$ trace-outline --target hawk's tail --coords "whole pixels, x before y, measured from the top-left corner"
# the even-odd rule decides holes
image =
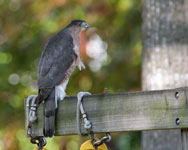
[[[55,129],[55,108],[56,110],[55,103],[55,88],[44,88],[39,90],[38,101],[39,105],[43,100],[44,102],[44,122],[43,133],[45,137],[53,137]]]

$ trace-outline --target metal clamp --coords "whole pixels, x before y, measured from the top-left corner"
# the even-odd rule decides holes
[[[36,121],[37,119],[36,114],[37,104],[36,103],[37,95],[30,95],[26,100],[26,106],[28,107],[32,107],[30,109],[29,116],[29,120],[28,121],[32,123]],[[32,101],[31,104],[30,106],[30,101]]]
[[[111,137],[110,133],[106,133],[106,135],[99,140],[97,141],[93,141],[92,143],[94,147],[97,147],[103,144],[104,143],[111,141]]]
[[[32,123],[36,121],[37,120],[36,113],[37,106],[35,102],[36,102],[37,95],[30,95],[26,100],[26,105],[27,107],[31,107],[30,110],[30,111],[27,112],[28,117],[27,128],[27,135],[31,137],[32,131],[31,129]],[[29,108],[27,109],[29,110]]]
[[[41,136],[37,136],[39,137],[32,137],[30,141],[31,141],[32,144],[37,144],[38,148],[38,150],[42,150],[43,148],[47,143],[45,138]]]
[[[93,131],[92,130],[92,125],[91,121],[89,121],[85,112],[82,104],[82,100],[85,95],[91,95],[91,93],[87,92],[79,92],[77,95],[77,104],[76,119],[77,127],[77,131],[80,136],[90,135],[91,137],[92,144],[95,149],[97,150],[97,147],[103,144],[104,143],[108,142],[110,141],[112,137],[111,137],[110,133],[106,133],[106,135],[99,140],[96,141],[95,135]],[[81,112],[83,120],[84,120],[84,128],[87,130],[88,134],[85,134],[81,133],[80,122],[80,112]],[[104,94],[108,94],[108,89],[105,89],[104,92]]]
[[[84,110],[82,103],[82,101],[83,97],[87,95],[91,95],[91,93],[87,92],[79,92],[77,95],[77,100],[78,98],[77,104],[76,119],[77,127],[77,131],[80,136],[85,136],[89,134],[85,134],[81,133],[80,120],[80,112],[81,112],[83,120],[84,120],[84,128],[89,131],[90,129],[91,131],[92,126],[91,122],[88,120],[87,115]]]
[[[43,148],[46,144],[47,143],[45,138],[42,136],[32,136],[32,125],[37,119],[36,112],[38,105],[36,104],[37,96],[38,95],[30,95],[26,100],[26,106],[29,107],[30,107],[30,111],[29,108],[28,109],[29,111],[27,113],[28,117],[27,132],[27,134],[30,138],[31,143],[33,144],[37,144],[38,148],[38,150],[42,150]]]

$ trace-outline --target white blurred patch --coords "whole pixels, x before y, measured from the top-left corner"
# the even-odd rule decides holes
[[[15,85],[19,83],[20,79],[19,75],[14,73],[14,74],[9,75],[9,76],[8,80],[10,84]]]
[[[98,71],[107,60],[107,54],[106,50],[108,46],[106,42],[102,41],[102,40],[99,36],[98,34],[93,34],[95,35],[92,35],[86,45],[86,52],[88,56],[92,58],[92,59],[89,64],[90,67],[92,71]]]

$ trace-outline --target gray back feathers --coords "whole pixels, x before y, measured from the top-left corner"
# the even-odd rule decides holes
[[[39,64],[38,79],[38,85],[39,89],[44,88],[51,88],[61,83],[61,81],[65,78],[66,72],[72,64],[76,56],[75,55],[73,49],[73,40],[71,36],[67,31],[69,29],[65,29],[63,30],[51,37],[45,46],[42,53],[41,59]]]

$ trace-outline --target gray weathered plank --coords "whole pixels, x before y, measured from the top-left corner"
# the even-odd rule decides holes
[[[188,128],[188,87],[175,89],[154,91],[136,92],[120,93],[101,95],[93,95],[84,97],[83,102],[84,107],[87,113],[89,118],[92,122],[94,132],[98,133],[103,132],[112,132],[133,131],[150,130],[165,129],[169,129]],[[59,102],[59,106],[57,110],[56,123],[56,135],[64,135],[77,134],[76,129],[76,105],[77,101],[76,97],[66,97],[64,100]],[[38,116],[38,120],[33,126],[32,131],[33,135],[42,135],[43,127],[43,106],[41,105],[38,110],[37,114]],[[82,130],[84,133],[86,132],[83,127],[83,121],[82,123]],[[180,123],[178,124],[175,122],[179,119]],[[26,111],[27,112],[29,107],[26,107]],[[26,113],[26,119],[28,117]]]

